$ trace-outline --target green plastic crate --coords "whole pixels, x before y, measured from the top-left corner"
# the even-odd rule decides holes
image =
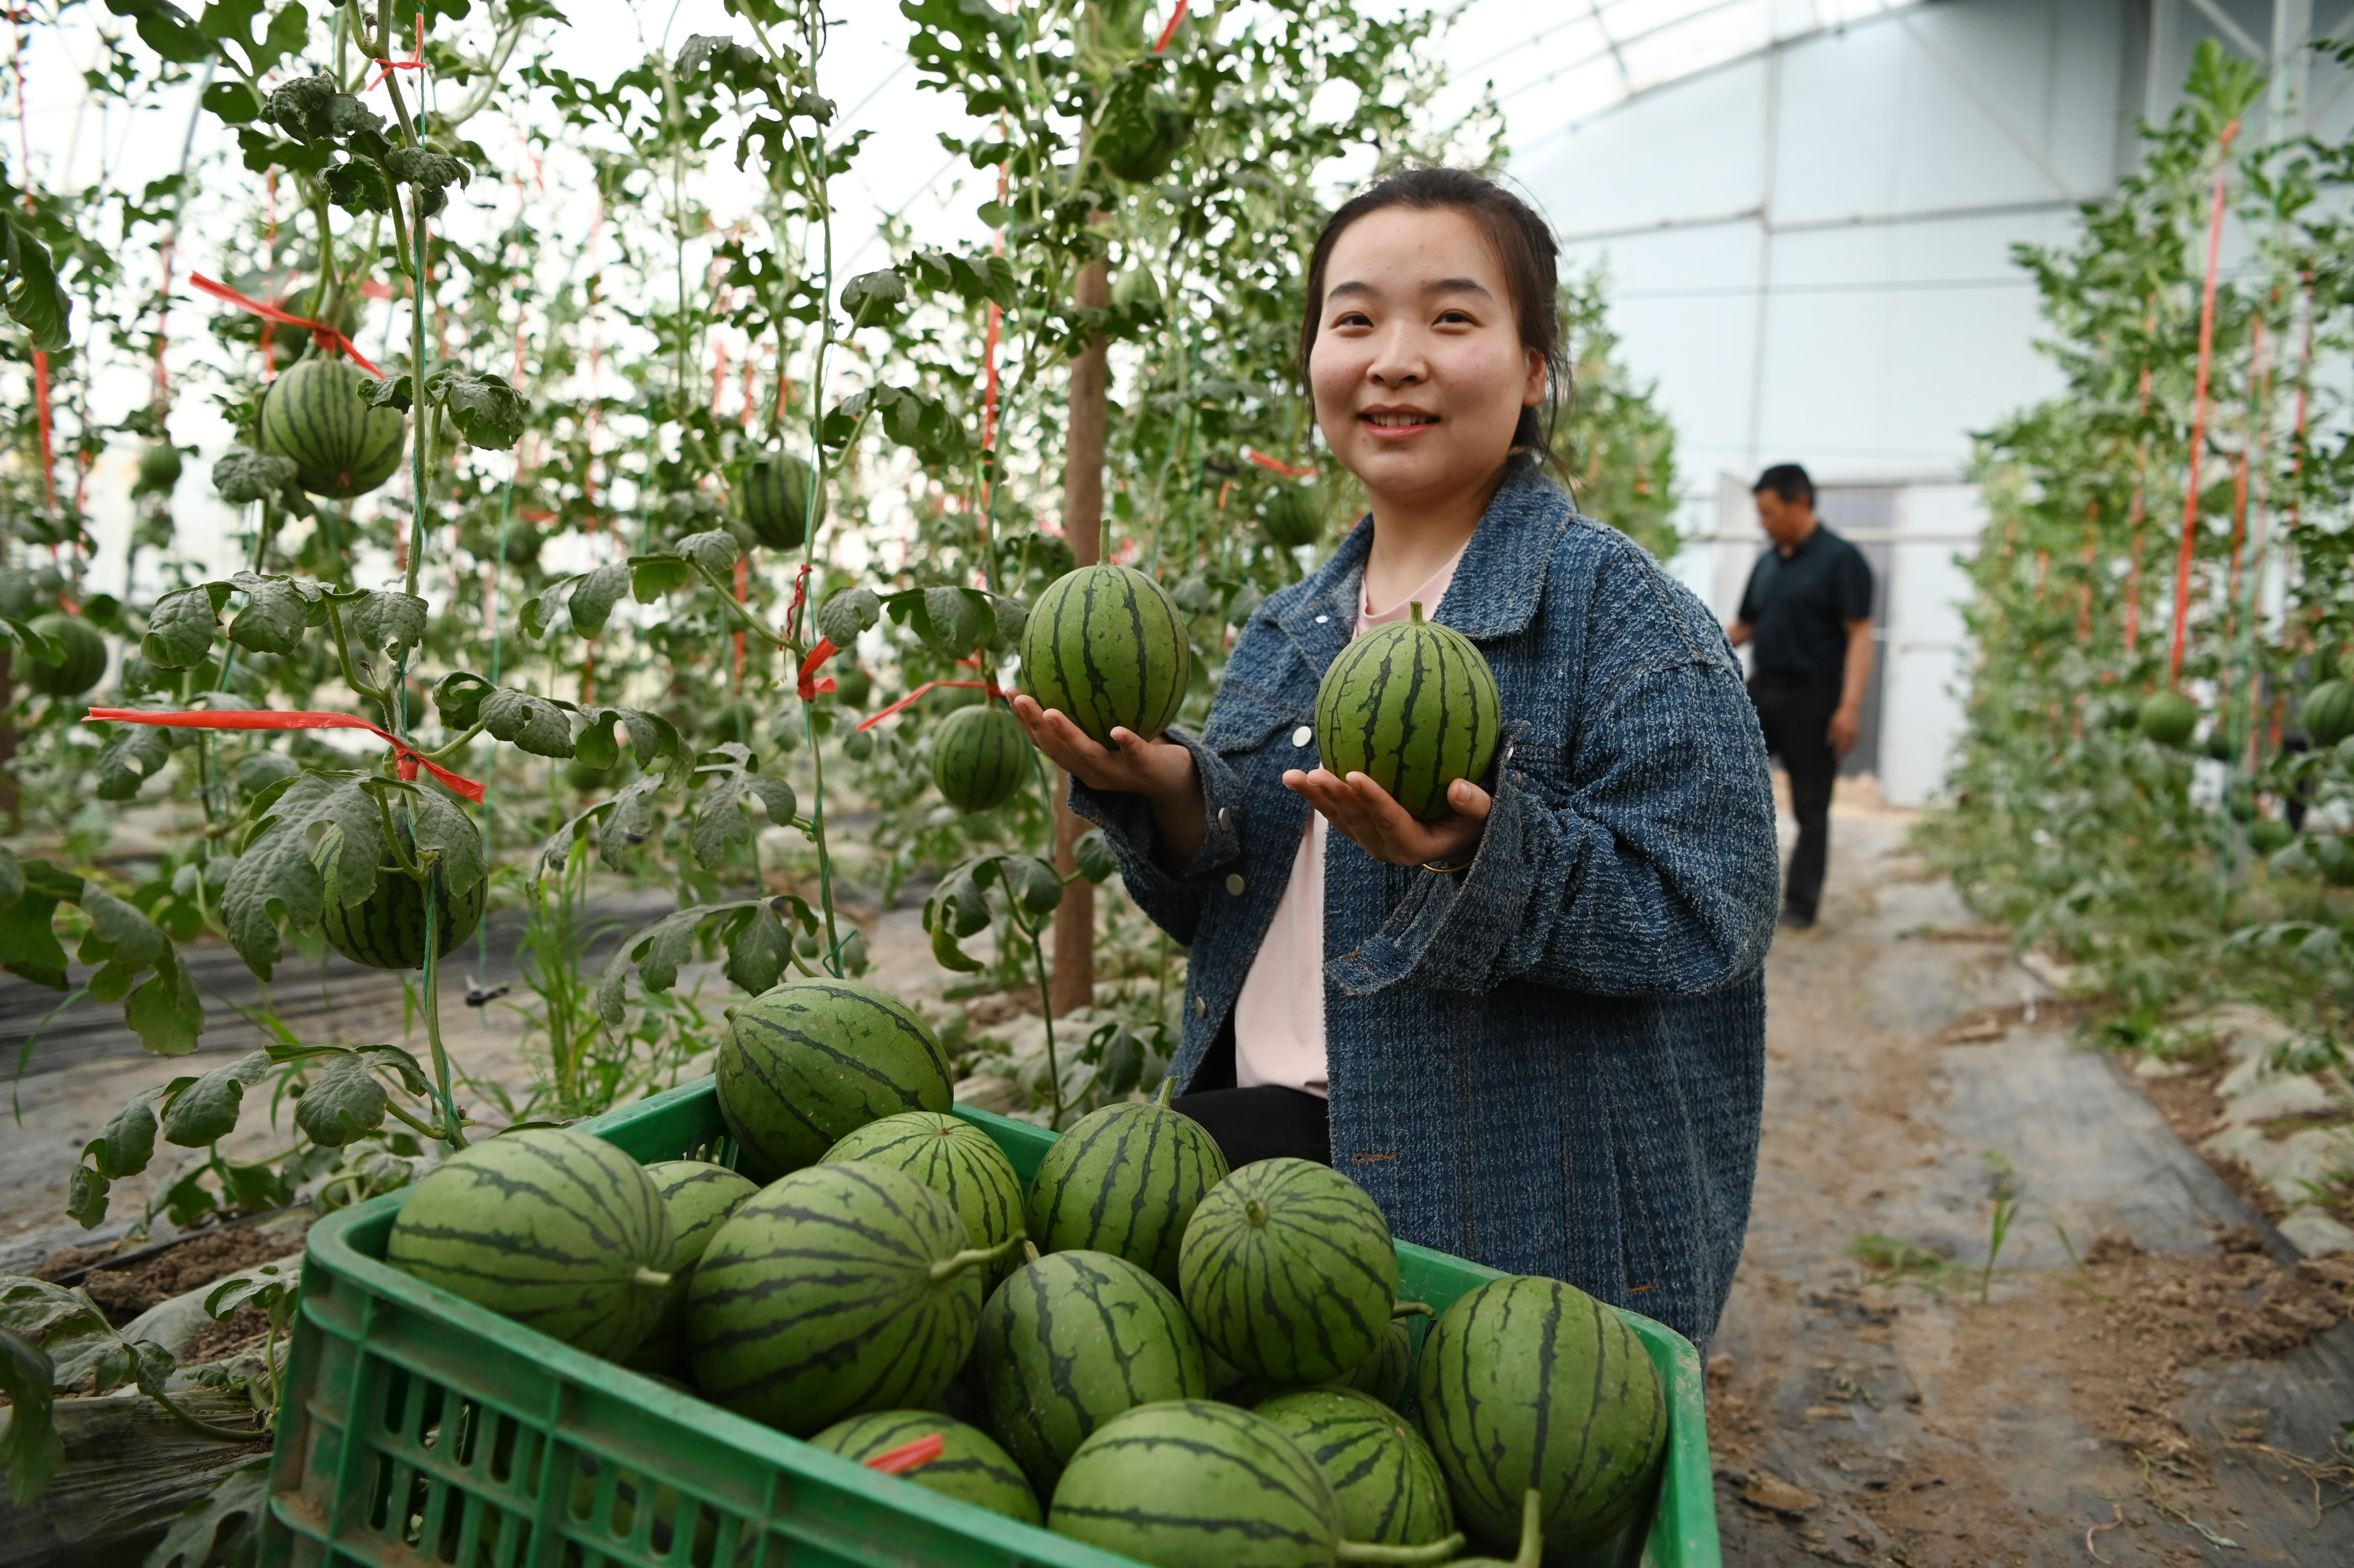
[[[382,1256],[402,1195],[398,1192],[323,1218],[310,1232],[282,1422],[274,1444],[264,1565],[511,1568],[1121,1568],[1124,1559],[868,1470],[658,1382],[571,1348],[387,1266]],[[1652,1319],[1625,1313],[1664,1378],[1670,1407],[1670,1449],[1649,1522],[1581,1560],[1601,1565],[1721,1568],[1699,1364],[1690,1343]],[[693,1156],[734,1163],[708,1078],[582,1125],[645,1162]],[[1419,1247],[1399,1245],[1402,1296],[1441,1308],[1495,1272]],[[1027,1181],[1053,1139],[1036,1127],[960,1107],[959,1113],[989,1131]]]

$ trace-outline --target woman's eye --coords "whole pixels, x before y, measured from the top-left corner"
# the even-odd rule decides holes
[[[1459,310],[1449,310],[1441,313],[1438,318],[1439,323],[1448,324],[1472,324],[1471,319],[1467,313]]]
[[[1335,326],[1370,325],[1370,319],[1362,312],[1349,312],[1339,317],[1334,323]]]

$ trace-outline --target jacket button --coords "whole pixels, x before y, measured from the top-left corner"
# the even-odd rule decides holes
[[[1205,1018],[1207,1011],[1206,1000],[1198,996],[1195,1000],[1194,1009],[1197,1019]]]
[[[1296,728],[1292,736],[1292,742],[1295,747],[1303,747],[1309,745],[1313,738],[1313,731],[1311,726],[1303,725]]]
[[[1233,812],[1231,807],[1220,808],[1217,819],[1218,825],[1221,831],[1231,832],[1233,829]]]
[[[1233,895],[1239,896],[1244,894],[1246,887],[1245,879],[1238,874],[1230,874],[1225,880],[1225,889]]]
[[[1324,614],[1320,614],[1314,618],[1315,623],[1320,625],[1328,623],[1331,619],[1329,615]]]

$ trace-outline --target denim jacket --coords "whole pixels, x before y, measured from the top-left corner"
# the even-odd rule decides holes
[[[1772,934],[1778,875],[1773,801],[1761,732],[1724,634],[1701,603],[1626,536],[1581,515],[1551,481],[1522,473],[1507,482],[1485,514],[1434,617],[1478,643],[1498,679],[1507,735],[1489,780],[1494,807],[1469,871],[1455,876],[1381,863],[1337,832],[1326,851],[1323,970],[1332,1161],[1376,1199],[1399,1238],[1514,1273],[1558,1277],[1706,1343],[1728,1294],[1748,1223],[1765,1069],[1763,962]],[[1191,953],[1177,1077],[1196,1089],[1233,1083],[1231,1012],[1284,888],[1311,809],[1279,781],[1284,769],[1313,767],[1312,707],[1319,679],[1352,636],[1373,529],[1366,520],[1312,576],[1269,597],[1240,633],[1203,734],[1169,733],[1193,755],[1206,806],[1207,839],[1175,875],[1156,863],[1153,815],[1141,798],[1072,786],[1073,810],[1106,829],[1134,900]]]

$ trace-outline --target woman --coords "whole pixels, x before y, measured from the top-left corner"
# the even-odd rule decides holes
[[[1177,1103],[1215,1134],[1234,1162],[1287,1153],[1332,1162],[1377,1199],[1398,1236],[1507,1271],[1559,1277],[1706,1343],[1727,1296],[1747,1220],[1762,1096],[1765,957],[1778,883],[1773,808],[1760,733],[1729,645],[1710,613],[1627,537],[1582,516],[1540,467],[1564,383],[1553,238],[1534,212],[1488,180],[1455,170],[1414,169],[1386,177],[1334,214],[1311,255],[1301,359],[1331,453],[1363,482],[1372,510],[1320,571],[1267,599],[1240,635],[1204,733],[1098,744],[1025,695],[1013,706],[1037,745],[1073,775],[1072,808],[1105,829],[1139,906],[1191,950]],[[1413,601],[1480,646],[1500,688],[1507,736],[1488,779],[1455,783],[1437,821],[1415,821],[1370,779],[1314,768],[1312,707],[1320,677],[1354,633],[1406,616]]]

